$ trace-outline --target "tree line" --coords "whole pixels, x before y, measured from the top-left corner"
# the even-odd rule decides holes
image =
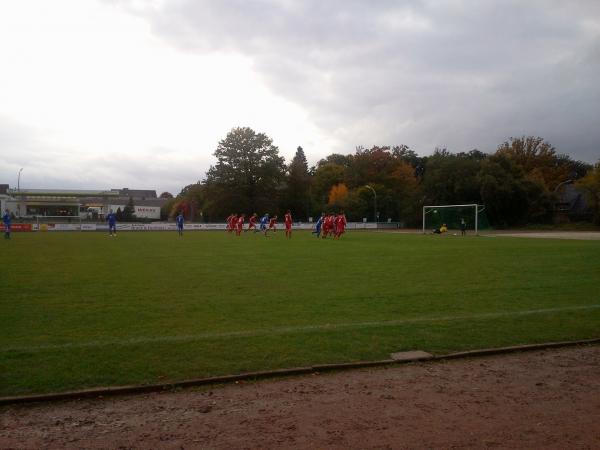
[[[454,153],[438,148],[430,156],[420,156],[406,145],[390,146],[358,147],[352,155],[331,154],[310,168],[302,147],[298,147],[295,155],[288,165],[269,136],[244,127],[232,129],[215,150],[216,163],[210,167],[203,180],[187,186],[162,209],[164,217],[173,216],[182,210],[188,220],[219,222],[232,213],[262,213],[281,214],[289,208],[295,220],[305,221],[323,212],[343,210],[350,221],[375,220],[400,222],[407,226],[419,226],[423,205],[461,204],[485,204],[489,221],[496,227],[518,226],[530,223],[548,223],[553,220],[558,196],[566,184],[574,183],[586,197],[589,208],[582,217],[572,217],[573,220],[592,220],[600,224],[600,163],[594,166],[557,152],[553,146],[540,137],[528,136],[512,138],[500,144],[494,153],[490,154],[476,150]]]

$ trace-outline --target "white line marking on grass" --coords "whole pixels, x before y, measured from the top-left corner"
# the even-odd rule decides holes
[[[559,312],[588,310],[600,308],[600,304],[575,306],[519,311],[513,311],[456,316],[428,317],[384,321],[341,323],[299,326],[279,327],[269,329],[208,333],[189,335],[161,336],[151,337],[138,337],[115,340],[105,340],[33,346],[18,346],[1,348],[0,352],[34,351],[101,347],[117,345],[122,346],[151,343],[190,342],[208,339],[231,337],[253,337],[284,334],[343,329],[358,329],[395,326],[415,323],[445,321],[456,321],[511,317]]]

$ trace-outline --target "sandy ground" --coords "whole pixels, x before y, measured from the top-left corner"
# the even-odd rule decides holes
[[[333,449],[444,448],[600,449],[600,345],[489,357],[414,364],[379,369],[359,370],[223,386],[206,389],[76,401],[3,407],[0,411],[0,448],[105,448],[176,449],[201,448],[212,449],[329,448]]]
[[[558,239],[594,240],[600,240],[600,232],[588,231],[542,231],[538,232],[510,232],[494,233],[487,236],[499,236],[520,237],[535,238]]]
[[[512,231],[496,230],[492,231],[484,230],[479,235],[487,237],[499,237],[503,236],[512,237],[538,238],[553,239],[565,239],[588,240],[600,240],[600,231]],[[422,230],[414,229],[401,229],[397,230],[379,230],[376,232],[389,233],[414,234],[422,234]],[[460,237],[460,230],[451,229],[448,233],[436,237]],[[473,230],[469,230],[467,233],[468,236],[473,236]],[[432,234],[429,230],[427,234]]]

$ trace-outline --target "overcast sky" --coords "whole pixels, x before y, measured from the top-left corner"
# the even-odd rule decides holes
[[[218,143],[232,127],[247,126],[269,135],[289,162],[300,144],[312,164],[332,152],[351,153],[358,146],[406,144],[423,156],[442,146],[454,152],[474,149],[490,152],[511,136],[534,135],[545,138],[561,152],[590,163],[600,159],[600,0],[399,1],[305,0],[131,0],[0,0],[0,182],[16,187],[20,167],[22,188],[143,188],[178,193],[183,186],[203,178]]]

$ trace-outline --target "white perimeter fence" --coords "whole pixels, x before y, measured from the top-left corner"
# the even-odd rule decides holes
[[[27,226],[13,231],[104,231],[108,232],[108,224],[84,223],[68,224],[70,223],[45,223],[41,224],[27,224]],[[153,223],[117,223],[117,231],[176,231],[177,229],[175,222],[157,222]],[[376,223],[368,222],[349,222],[345,228],[349,230],[378,229],[395,229],[399,228],[399,224],[395,222]],[[227,225],[223,223],[186,223],[184,226],[184,231],[206,231],[225,230]],[[315,223],[293,223],[293,229],[298,230],[310,230],[314,228]],[[284,224],[278,223],[277,230],[284,230]],[[243,229],[247,229],[248,224],[246,223]]]

